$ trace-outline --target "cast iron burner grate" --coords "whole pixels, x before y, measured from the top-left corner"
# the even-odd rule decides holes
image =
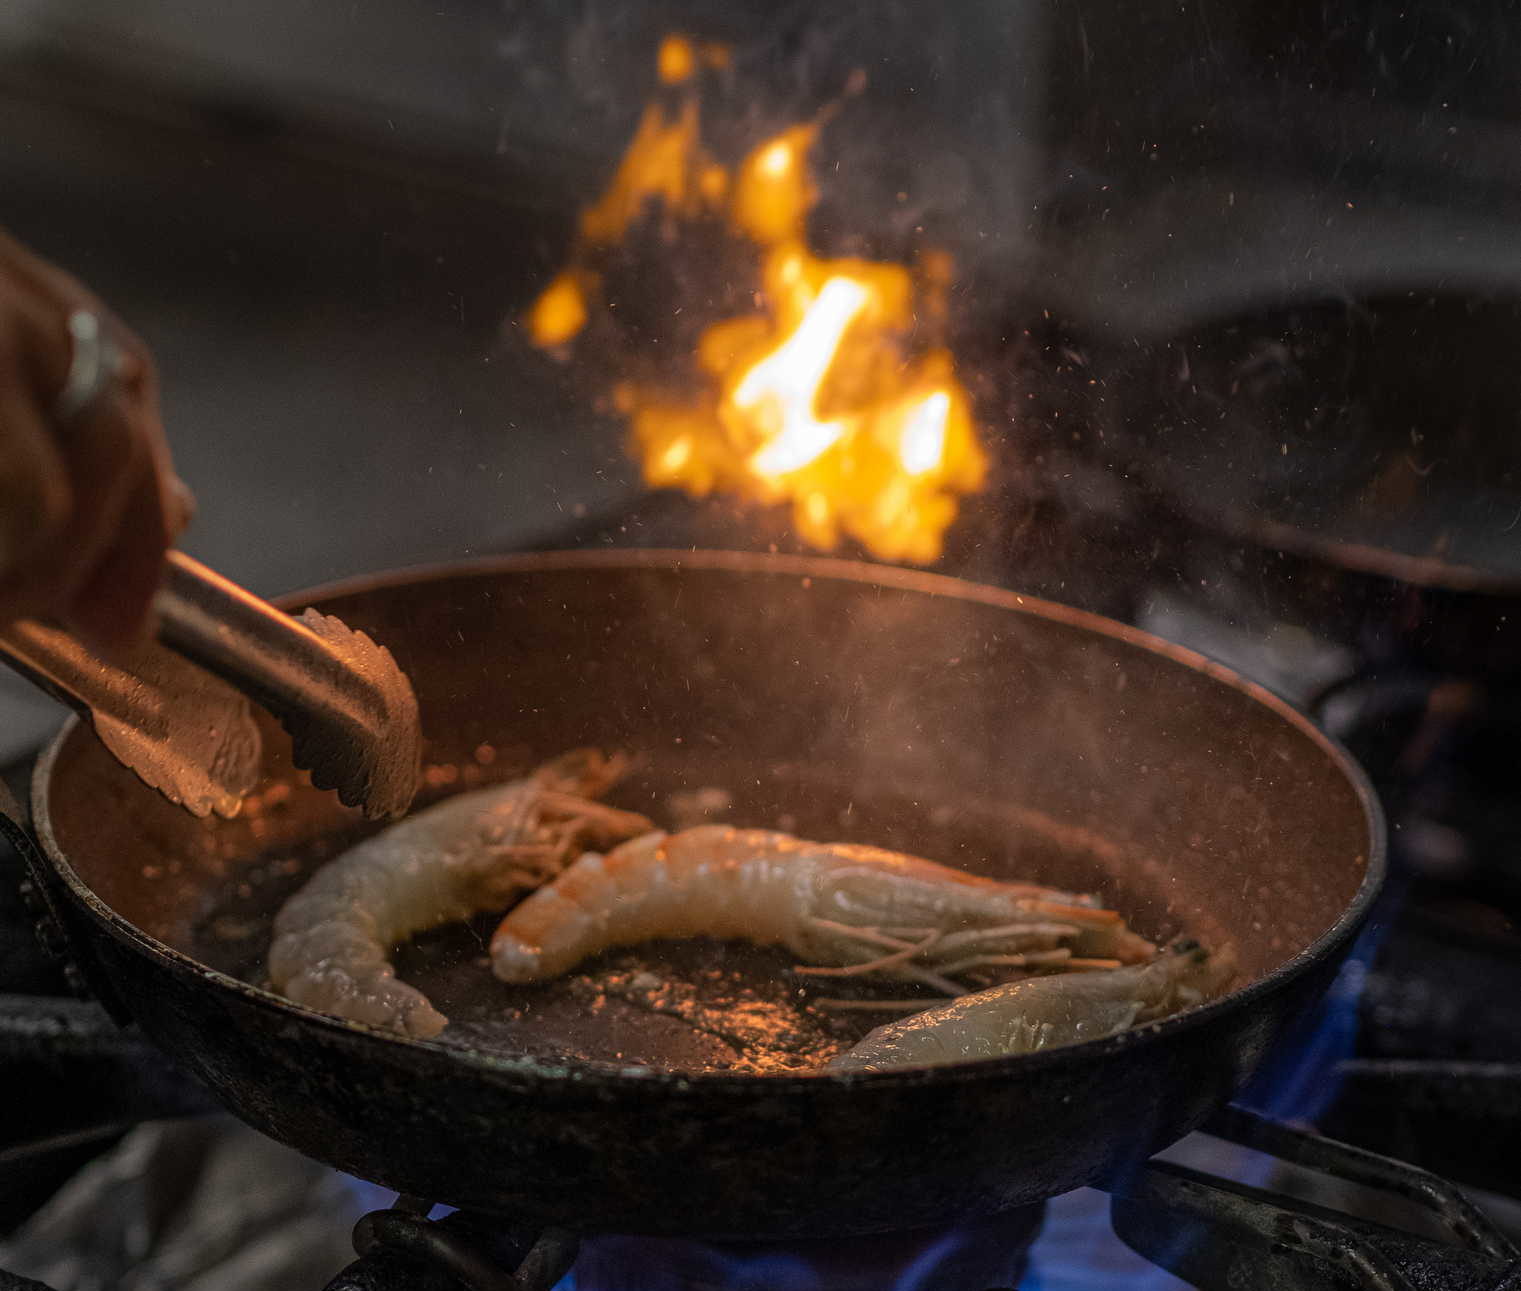
[[[1384,1199],[1387,1208],[1412,1210],[1423,1222],[1421,1232],[1357,1217],[1277,1192],[1245,1185],[1167,1161],[1153,1161],[1111,1191],[1114,1231],[1134,1250],[1205,1291],[1251,1291],[1293,1287],[1310,1291],[1356,1288],[1371,1291],[1497,1291],[1521,1287],[1521,1255],[1506,1236],[1453,1186],[1427,1171],[1231,1107],[1213,1119],[1209,1134]],[[359,1259],[330,1283],[326,1291],[384,1291],[405,1286],[430,1291],[550,1291],[575,1264],[578,1239],[564,1230],[550,1230],[533,1239],[505,1230],[498,1221],[456,1212],[436,1221],[427,1220],[430,1204],[400,1197],[394,1207],[365,1215],[354,1231]],[[1042,1208],[1035,1207],[1007,1226],[1010,1244],[1033,1240]],[[933,1276],[912,1285],[979,1291],[986,1284],[952,1284]]]
[[[459,1291],[551,1291],[575,1263],[579,1242],[567,1230],[549,1230],[527,1241],[493,1222],[458,1212],[432,1222],[427,1217],[433,1204],[400,1196],[393,1207],[366,1214],[355,1227],[354,1246],[360,1258],[329,1284],[328,1291],[385,1291],[389,1288],[413,1288],[417,1291]]]
[[[1211,1177],[1181,1165],[1155,1160],[1113,1191],[1112,1220],[1116,1232],[1130,1247],[1200,1288],[1236,1291],[1289,1287],[1309,1289],[1353,1287],[1373,1291],[1521,1287],[1521,1254],[1504,1234],[1454,1186],[1417,1167],[1229,1107],[1212,1119],[1207,1131],[1242,1146],[1269,1153],[1277,1161],[1414,1205],[1440,1237],[1390,1226],[1277,1193]]]

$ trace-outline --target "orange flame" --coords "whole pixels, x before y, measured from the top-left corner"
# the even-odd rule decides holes
[[[701,336],[695,358],[709,379],[684,399],[662,383],[627,381],[615,388],[617,406],[628,415],[646,481],[653,487],[679,486],[698,496],[720,489],[764,501],[791,501],[797,531],[812,545],[829,549],[848,533],[881,558],[928,563],[938,558],[961,495],[980,489],[987,466],[948,348],[925,344],[916,332],[943,327],[951,266],[946,256],[926,254],[914,273],[900,264],[814,257],[805,243],[806,215],[817,197],[807,163],[817,127],[796,125],[751,151],[732,174],[702,149],[694,79],[700,65],[722,66],[724,51],[673,35],[660,48],[656,71],[665,89],[649,106],[607,190],[582,216],[576,261],[539,296],[527,318],[530,337],[543,348],[563,348],[585,327],[600,280],[590,266],[596,249],[614,246],[653,203],[669,221],[717,214],[762,250],[759,313],[715,322]]]

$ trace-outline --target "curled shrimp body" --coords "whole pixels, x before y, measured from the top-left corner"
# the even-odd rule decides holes
[[[1102,972],[1033,977],[977,992],[874,1029],[854,1047],[829,1062],[828,1070],[869,1071],[938,1065],[1026,1053],[1112,1035],[1131,1026],[1164,1017],[1217,995],[1234,973],[1234,957],[1228,950],[1212,954],[1194,942],[1180,942],[1149,964]]]
[[[280,908],[267,964],[274,988],[301,1005],[422,1038],[438,1035],[448,1021],[419,990],[399,980],[390,961],[393,947],[420,931],[504,905],[519,892],[552,876],[586,843],[604,847],[652,828],[647,818],[590,801],[621,774],[622,765],[591,751],[577,751],[547,764],[527,778],[452,797],[368,839],[324,865]]]
[[[855,844],[811,842],[778,832],[713,825],[638,837],[604,856],[589,852],[507,914],[490,943],[493,971],[502,981],[525,982],[554,977],[601,950],[655,940],[703,935],[783,945],[809,964],[872,965],[903,977],[944,984],[946,974],[993,958],[1033,953],[1113,956],[1127,963],[1151,957],[1155,947],[1126,928],[1118,916],[1072,894],[1027,883],[1000,882],[880,848]]]

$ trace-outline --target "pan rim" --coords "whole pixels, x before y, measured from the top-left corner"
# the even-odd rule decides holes
[[[273,599],[282,608],[403,585],[501,573],[601,568],[698,569],[828,579],[950,597],[1078,627],[1157,655],[1207,676],[1266,706],[1322,750],[1350,783],[1363,814],[1368,843],[1362,879],[1350,902],[1320,936],[1265,975],[1206,1004],[1109,1036],[1034,1053],[876,1072],[816,1072],[791,1075],[677,1072],[638,1067],[611,1070],[525,1057],[520,1059],[477,1049],[416,1039],[376,1026],[319,1013],[207,965],[140,929],[104,902],[66,860],[53,827],[49,791],[55,765],[83,719],[71,716],[39,757],[32,776],[30,802],[35,831],[47,861],[91,919],[110,934],[175,971],[191,973],[216,989],[232,991],[247,1003],[347,1039],[401,1046],[432,1061],[459,1062],[495,1083],[527,1091],[570,1082],[583,1091],[640,1089],[665,1094],[693,1094],[730,1089],[776,1097],[801,1097],[825,1087],[887,1089],[921,1083],[972,1084],[1116,1054],[1207,1025],[1220,1015],[1279,991],[1339,950],[1360,930],[1382,886],[1387,866],[1386,822],[1369,779],[1348,751],[1288,701],[1204,654],[1104,616],[1015,591],[926,571],[825,556],[800,556],[717,549],[617,548],[517,553],[420,564],[341,579]]]

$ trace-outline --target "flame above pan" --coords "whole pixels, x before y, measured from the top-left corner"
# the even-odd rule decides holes
[[[614,405],[630,420],[633,447],[651,487],[679,487],[699,497],[719,490],[764,503],[789,503],[801,537],[828,550],[848,534],[883,559],[928,563],[938,558],[961,496],[979,489],[987,469],[966,394],[943,339],[953,268],[948,255],[925,251],[912,267],[860,258],[820,258],[808,248],[805,222],[817,196],[808,161],[820,123],[794,125],[762,143],[731,168],[715,158],[702,143],[698,85],[702,72],[727,66],[725,49],[672,35],[663,42],[656,62],[661,84],[603,195],[583,212],[572,261],[539,296],[525,321],[536,346],[565,354],[593,317],[610,309],[600,265],[642,219],[658,214],[672,243],[697,224],[721,224],[733,241],[759,252],[753,311],[715,321],[700,334],[693,364],[684,356],[613,387]]]

